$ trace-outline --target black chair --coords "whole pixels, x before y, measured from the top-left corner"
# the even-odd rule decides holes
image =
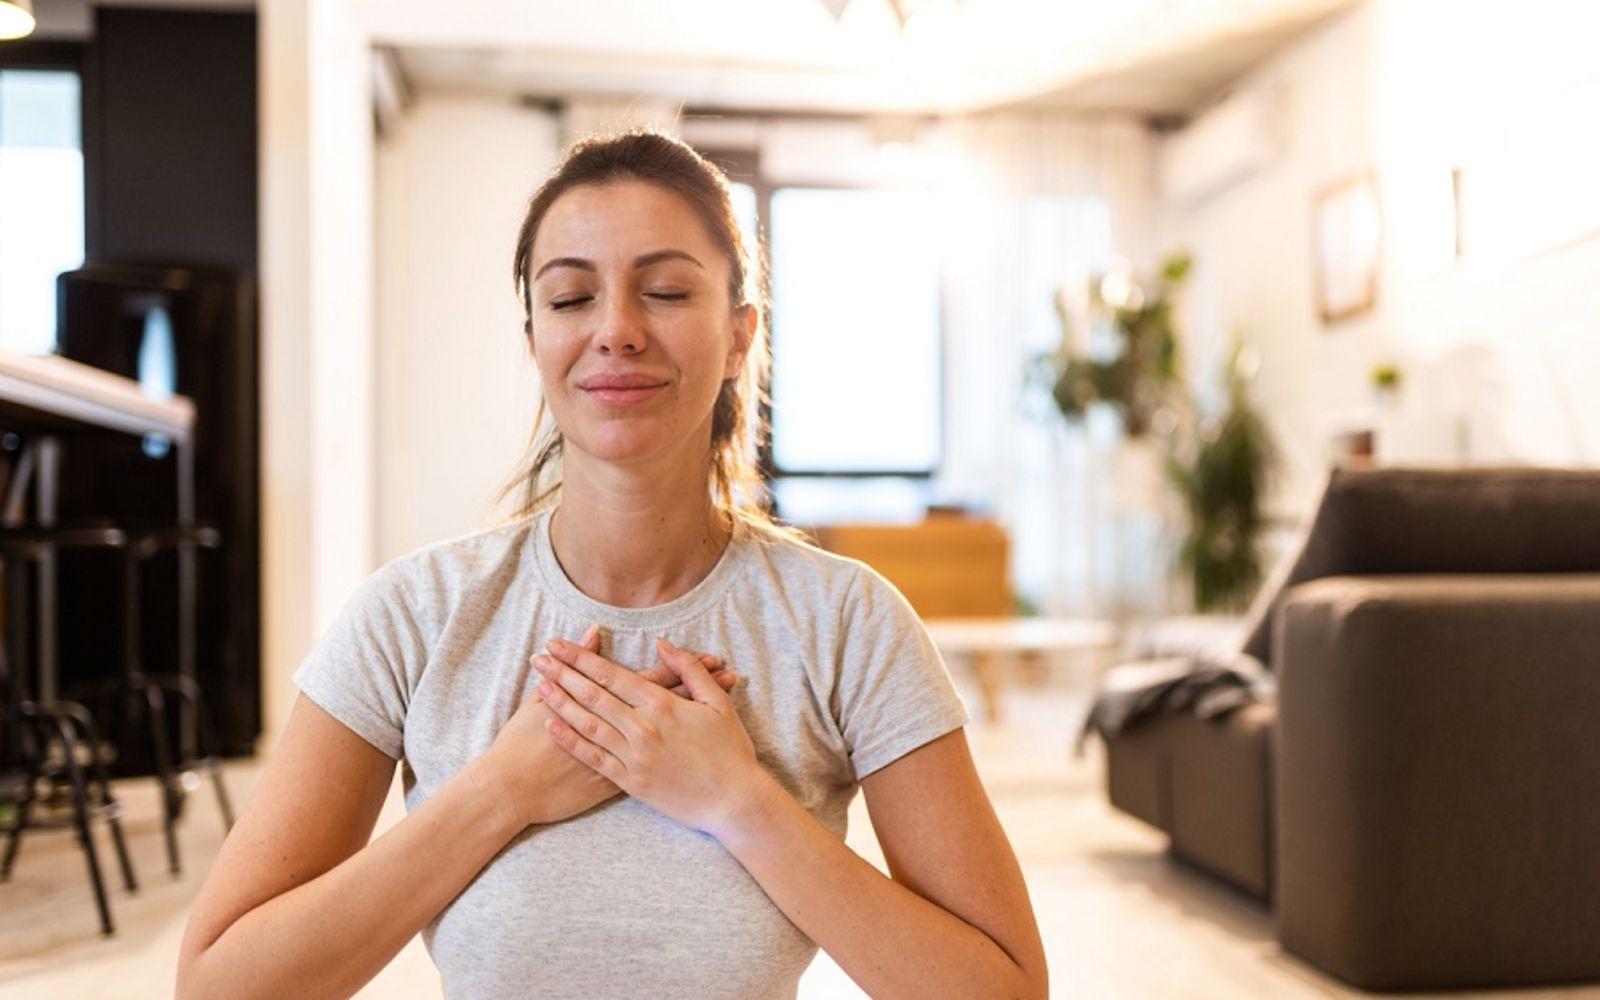
[[[122,671],[119,677],[76,685],[69,694],[98,711],[99,717],[112,720],[116,736],[126,735],[119,724],[137,716],[150,740],[154,770],[162,793],[163,825],[170,872],[175,875],[182,873],[175,827],[197,774],[204,774],[212,784],[226,829],[231,829],[235,819],[222,775],[216,732],[202,690],[194,679],[175,672],[146,672],[142,659],[143,610],[142,593],[142,567],[161,552],[187,545],[212,549],[221,546],[220,532],[210,526],[183,527],[170,525],[140,526],[118,524],[129,543],[122,551],[123,585]],[[176,699],[195,721],[196,747],[187,747],[180,736],[174,749],[168,703]]]
[[[92,831],[93,819],[103,817],[109,825],[125,886],[131,892],[138,891],[120,822],[121,807],[113,795],[103,763],[101,738],[87,709],[69,700],[40,705],[29,697],[20,665],[26,659],[18,653],[26,647],[25,560],[37,557],[43,544],[56,548],[123,548],[128,543],[122,533],[109,529],[58,529],[40,532],[26,541],[14,534],[11,545],[0,543],[6,573],[6,641],[0,649],[0,686],[4,699],[0,740],[0,801],[14,806],[15,815],[0,862],[0,882],[9,879],[26,829],[63,826],[55,817],[34,815],[41,802],[40,785],[48,787],[45,804],[59,804],[62,787],[70,788],[71,822],[84,853],[104,935],[115,933]]]
[[[123,572],[122,659],[120,676],[79,685],[68,692],[73,700],[91,707],[98,718],[111,721],[112,745],[128,745],[130,721],[149,738],[155,777],[160,788],[169,870],[175,875],[182,873],[175,828],[196,773],[210,778],[226,828],[231,830],[234,817],[221,772],[215,732],[203,692],[192,678],[173,672],[146,672],[142,656],[143,613],[141,568],[158,553],[181,546],[219,547],[220,535],[213,527],[145,526],[118,524],[84,528],[0,528],[0,553],[13,552],[36,559],[58,543],[55,539],[74,531],[111,533],[119,541],[99,546],[119,553]],[[181,737],[174,751],[168,701],[177,700],[196,722],[197,748],[187,747]],[[20,565],[14,571],[20,592]]]

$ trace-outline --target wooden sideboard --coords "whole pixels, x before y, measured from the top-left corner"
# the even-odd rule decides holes
[[[858,559],[877,570],[901,591],[922,618],[1009,616],[1014,612],[1009,576],[1009,539],[1003,528],[993,520],[952,515],[935,515],[913,524],[838,524],[811,528],[821,547],[838,554]]]

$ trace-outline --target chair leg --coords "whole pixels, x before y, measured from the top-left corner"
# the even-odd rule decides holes
[[[127,849],[124,835],[120,821],[121,807],[113,796],[100,751],[99,733],[90,714],[83,706],[72,703],[65,703],[59,709],[77,724],[84,740],[92,749],[90,754],[92,782],[98,786],[98,798],[110,828],[125,887],[130,892],[136,892],[138,887]]]
[[[234,821],[234,816],[223,778],[216,732],[200,686],[191,678],[175,674],[168,674],[151,679],[166,689],[172,689],[187,703],[195,714],[201,754],[200,766],[205,770],[213,785],[226,831],[231,831]]]
[[[90,824],[90,809],[85,780],[77,761],[76,738],[66,716],[54,715],[52,721],[62,742],[65,758],[65,766],[71,783],[75,824],[84,852],[101,920],[102,931],[107,937],[115,933]]]
[[[27,775],[13,824],[8,834],[8,839],[3,859],[0,859],[0,881],[8,880],[20,847],[22,835],[30,823],[36,797],[36,786],[40,776],[38,755],[30,754],[27,761]]]
[[[146,721],[149,728],[158,780],[160,784],[163,810],[163,825],[170,871],[174,876],[182,874],[176,835],[177,805],[174,801],[175,783],[171,768],[171,756],[167,739],[164,695],[159,686],[143,681],[131,690],[144,692]]]

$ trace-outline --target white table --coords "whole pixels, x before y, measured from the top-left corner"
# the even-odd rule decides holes
[[[1102,620],[1040,617],[929,618],[924,623],[937,647],[946,656],[970,656],[974,661],[986,722],[998,722],[1001,717],[1001,686],[1005,662],[1022,653],[1086,653],[1110,656],[1118,647],[1120,636],[1114,623]]]
[[[56,523],[60,434],[89,429],[107,430],[140,436],[161,435],[173,444],[177,479],[177,524],[185,528],[194,527],[195,507],[193,439],[195,408],[191,400],[180,395],[162,398],[146,394],[135,380],[55,355],[26,355],[0,348],[0,430],[18,432],[27,442],[9,475],[0,523],[17,524],[26,488],[31,484],[35,492],[35,522],[43,527]],[[35,696],[43,702],[57,698],[55,635],[55,556],[45,555],[38,566],[40,599],[36,610],[38,673]],[[195,612],[196,562],[193,545],[185,544],[178,547],[179,599],[178,672],[192,678],[195,672]],[[194,721],[180,705],[180,735],[186,752],[192,747]]]

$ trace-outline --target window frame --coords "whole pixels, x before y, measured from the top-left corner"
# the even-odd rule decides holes
[[[21,70],[70,71],[77,74],[79,86],[79,137],[84,169],[83,239],[86,264],[91,258],[91,250],[99,216],[100,198],[95,182],[98,173],[93,166],[99,148],[96,134],[90,126],[94,118],[91,109],[99,97],[92,68],[90,46],[82,41],[24,39],[0,44],[0,70]],[[56,351],[59,351],[60,325],[60,304],[58,300]]]
[[[937,353],[935,369],[936,452],[934,460],[926,469],[792,470],[779,468],[769,455],[776,477],[795,479],[826,479],[850,481],[874,479],[902,479],[921,482],[931,481],[937,476],[946,458],[948,421],[947,392],[947,351],[946,281],[942,262],[935,265],[935,287],[938,302],[932,340]],[[811,182],[801,178],[770,186],[767,203],[770,218],[770,197],[783,189],[841,191],[891,192],[899,189],[863,184],[846,184],[834,180]],[[770,404],[764,399],[765,414],[770,420]],[[773,267],[769,237],[768,266]],[[769,323],[769,336],[775,336],[775,327]],[[764,397],[770,398],[769,387]]]
[[[763,437],[759,446],[758,461],[762,476],[769,484],[779,479],[813,479],[851,481],[875,479],[900,479],[926,483],[937,476],[946,456],[948,421],[947,393],[948,359],[945,274],[941,265],[936,267],[935,279],[938,301],[933,341],[937,353],[934,392],[937,418],[935,459],[926,469],[795,470],[779,467],[773,454],[771,433]],[[775,266],[771,242],[772,200],[779,191],[787,189],[846,191],[894,191],[874,185],[852,185],[830,180],[811,182],[798,178],[775,184],[761,173],[758,152],[705,146],[700,153],[723,169],[731,181],[746,184],[755,191],[758,235],[768,289]],[[765,427],[772,428],[770,371],[759,398],[760,416]],[[774,345],[776,334],[772,305],[769,299],[763,318],[769,337],[769,348]]]

